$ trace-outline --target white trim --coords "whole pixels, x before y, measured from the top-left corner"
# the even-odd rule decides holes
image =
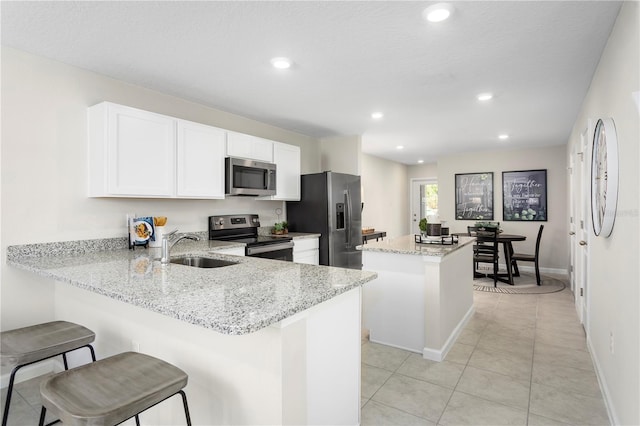
[[[614,425],[620,424],[618,417],[615,412],[614,405],[605,379],[605,375],[600,366],[598,359],[595,354],[595,350],[592,346],[589,334],[587,334],[586,338],[588,350],[592,360],[599,385],[609,420],[609,424]]]
[[[436,349],[424,347],[422,354],[424,359],[426,359],[439,362],[445,359],[446,356],[456,341],[458,337],[473,315],[475,311],[474,305],[472,305],[453,331],[441,349]]]
[[[546,268],[540,267],[539,270],[541,274],[548,274],[559,275],[563,278],[569,280],[569,273],[567,269],[555,268]],[[518,263],[518,269],[521,271],[535,273],[535,266],[522,266]]]

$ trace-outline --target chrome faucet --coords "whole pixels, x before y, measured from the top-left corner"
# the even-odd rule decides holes
[[[190,239],[196,241],[200,240],[200,237],[194,234],[185,234],[172,238],[178,230],[176,229],[172,231],[163,235],[162,238],[162,247],[161,264],[166,264],[170,263],[170,251],[173,246],[180,241],[184,239]]]

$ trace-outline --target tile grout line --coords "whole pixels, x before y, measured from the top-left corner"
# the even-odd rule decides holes
[[[536,340],[538,325],[539,313],[539,309],[540,299],[538,294],[536,297],[536,313],[534,329],[533,345],[532,350],[531,367],[529,381],[529,395],[527,408],[527,412],[526,425],[528,426],[531,412],[532,386],[533,388],[533,373],[535,358]]]
[[[440,425],[443,416],[447,409],[454,394],[457,390],[459,384],[469,364],[470,360],[477,348],[478,344],[486,330],[488,324],[485,325],[480,333],[478,338],[473,346],[473,348],[466,361],[463,369],[443,409],[435,425]],[[492,308],[491,313],[492,317],[497,306],[497,302],[496,305]],[[461,391],[457,392],[465,393]]]

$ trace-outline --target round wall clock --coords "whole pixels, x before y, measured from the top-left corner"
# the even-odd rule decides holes
[[[593,140],[591,172],[591,208],[594,233],[608,238],[612,233],[617,207],[618,183],[618,149],[616,132],[613,118],[606,118],[597,120]]]

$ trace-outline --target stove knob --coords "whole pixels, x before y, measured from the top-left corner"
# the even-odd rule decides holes
[[[224,219],[222,218],[221,217],[218,221],[218,225],[224,225]]]

